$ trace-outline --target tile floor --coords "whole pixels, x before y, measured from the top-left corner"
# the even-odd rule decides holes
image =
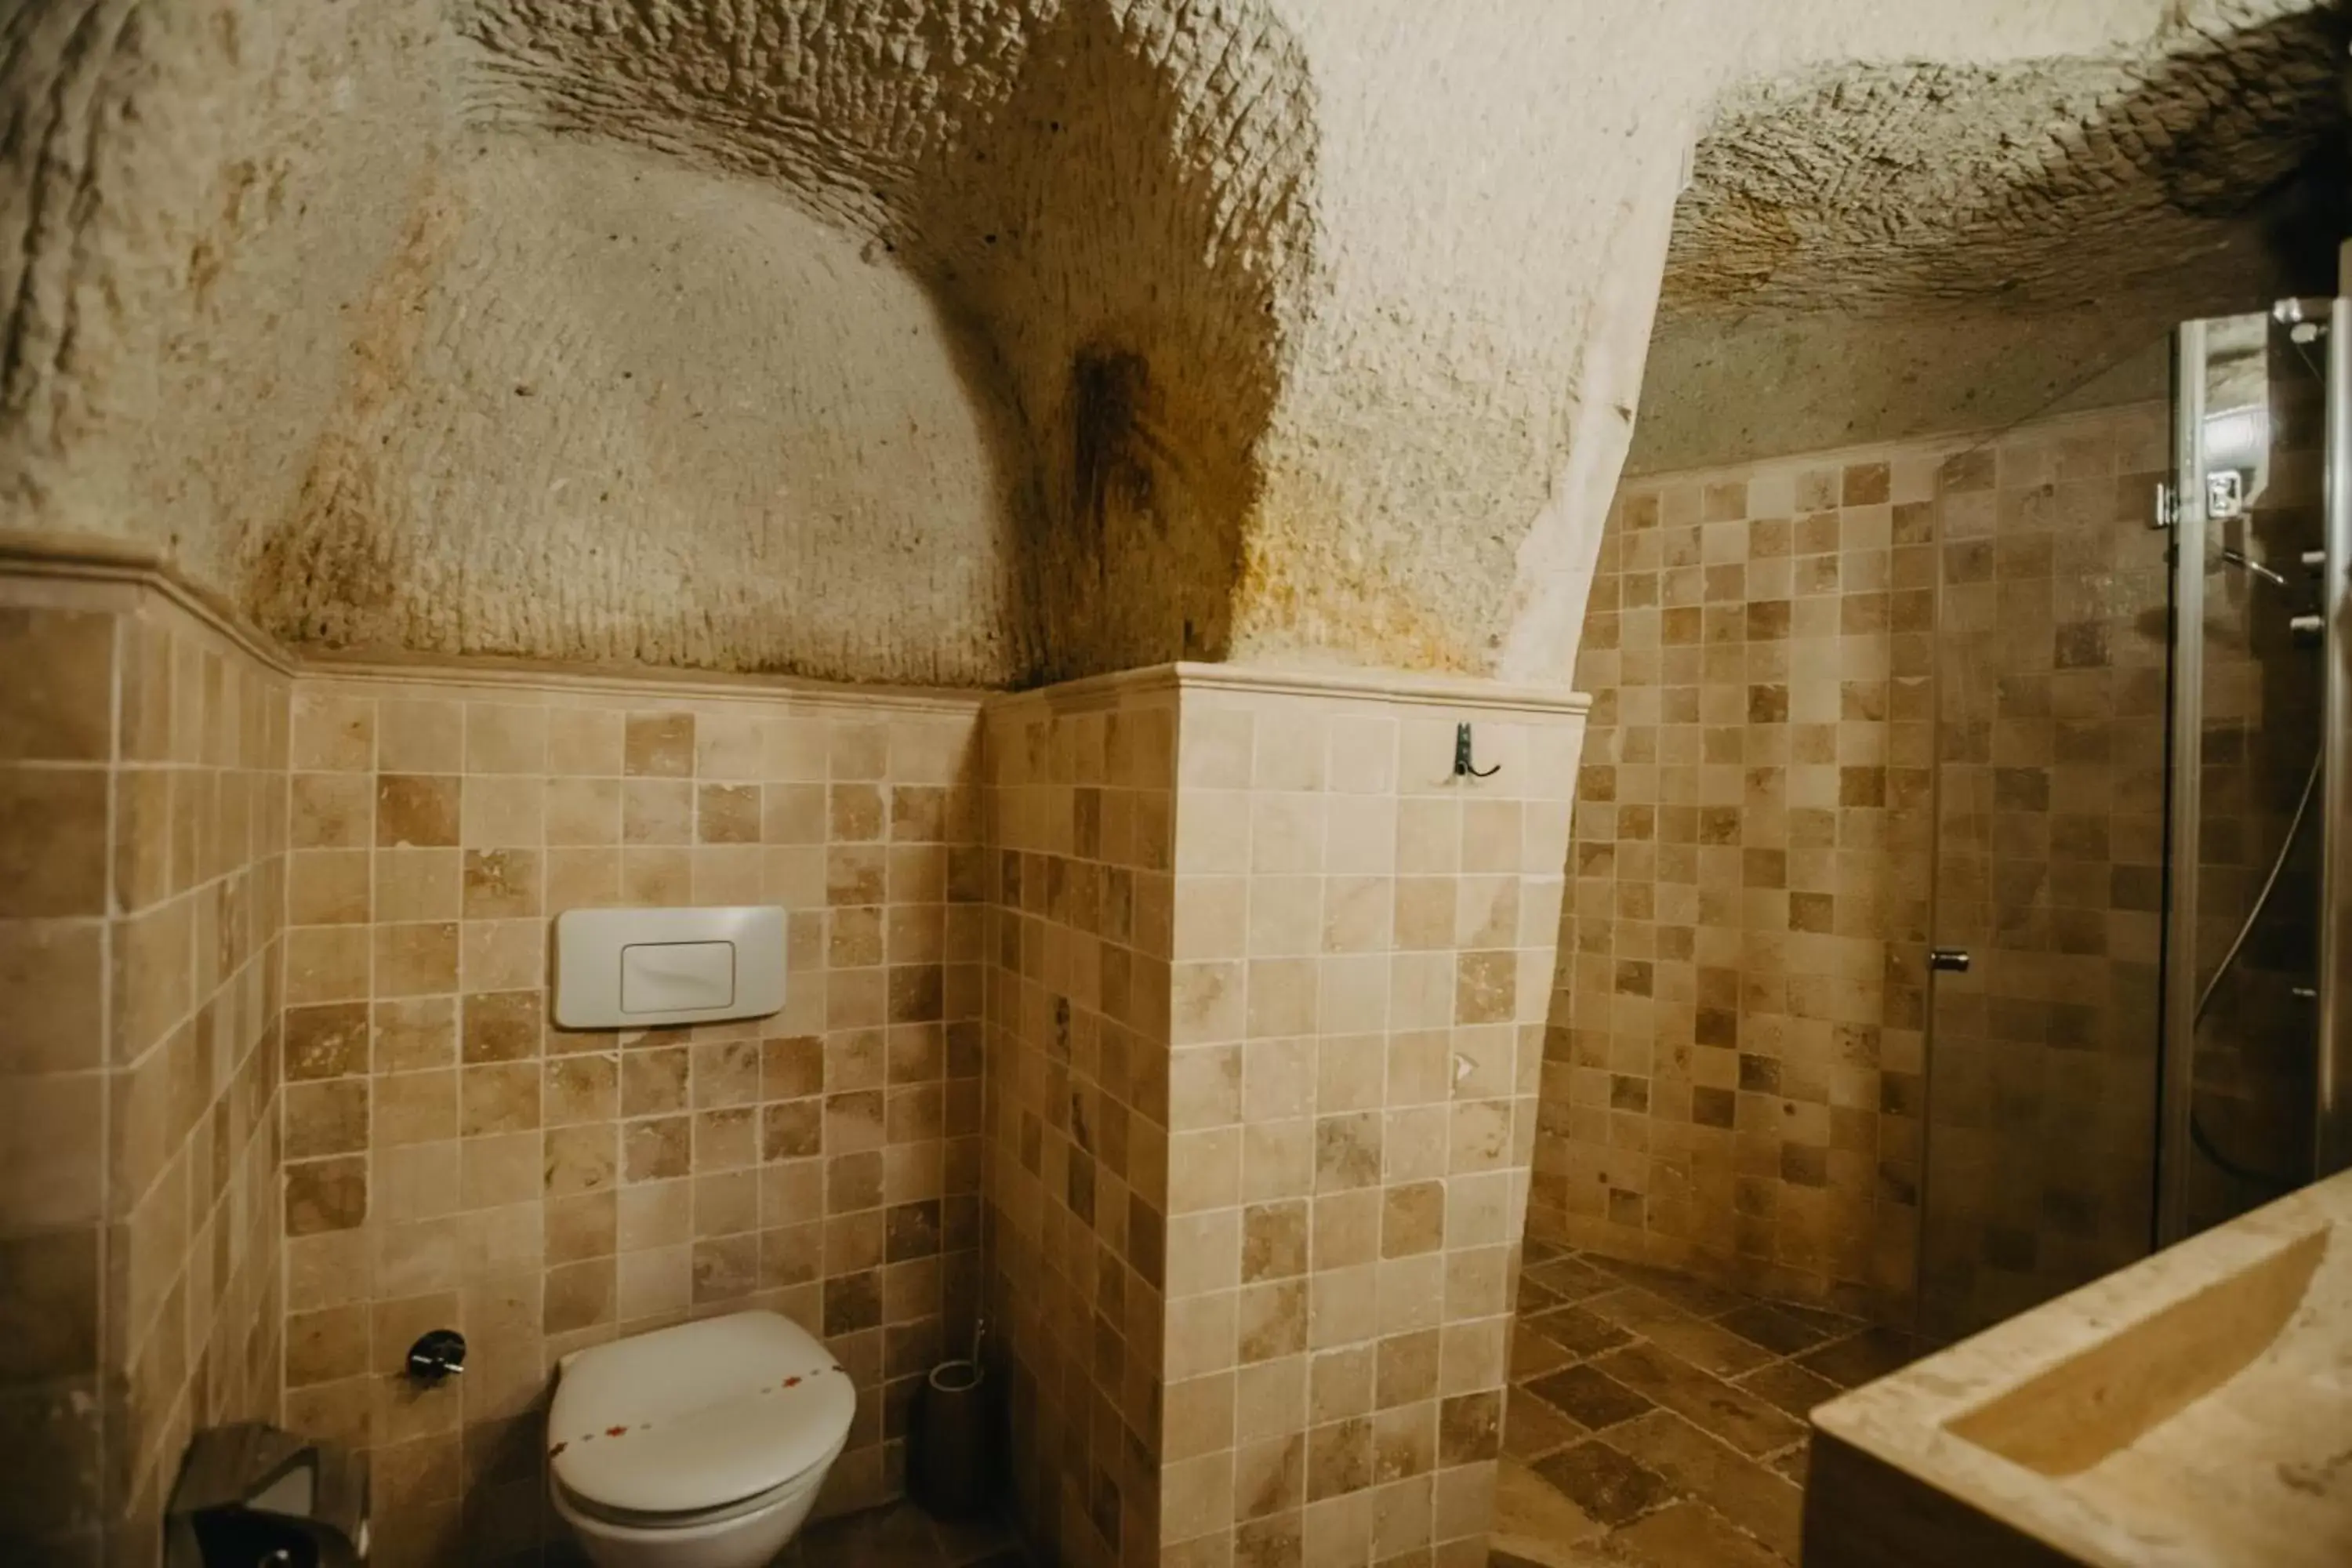
[[[1528,1241],[1516,1325],[1492,1568],[1783,1568],[1797,1562],[1807,1409],[1838,1392],[1892,1372],[1921,1352],[1912,1336],[1812,1309],[1773,1304],[1669,1272]],[[1011,1531],[998,1522],[941,1523],[904,1503],[812,1526],[785,1553],[775,1568],[1035,1568]]]
[[[1656,1568],[1772,1568],[1797,1562],[1808,1409],[1839,1392],[1895,1370],[1921,1352],[1912,1336],[1815,1310],[1775,1304],[1649,1268],[1528,1242],[1512,1357],[1494,1568],[1570,1568],[1624,1563]]]
[[[808,1527],[772,1568],[1032,1568],[1032,1562],[1008,1527],[989,1519],[956,1524],[931,1519],[908,1500],[887,1508],[840,1517]]]

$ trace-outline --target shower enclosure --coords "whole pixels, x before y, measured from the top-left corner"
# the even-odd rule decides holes
[[[1937,484],[1933,893],[1925,945],[1895,949],[1887,1000],[1920,994],[1928,1033],[1917,1308],[1920,1329],[1938,1340],[1974,1331],[2352,1162],[2352,629],[2346,626],[2352,524],[2352,304],[2295,300],[2268,312],[2189,321],[2174,334],[2171,403],[2041,422],[1948,461]]]

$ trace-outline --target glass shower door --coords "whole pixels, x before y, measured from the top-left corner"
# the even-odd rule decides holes
[[[2206,1228],[2303,1184],[2314,1176],[2323,863],[2326,628],[2319,595],[2326,536],[2327,301],[2288,301],[2272,312],[2186,322],[2178,333],[2176,441],[2182,455],[2176,611],[2185,634],[2176,653],[2171,950],[2178,956],[2168,977],[2165,1161],[2159,1234],[2168,1241]]]
[[[2352,1163],[2352,300],[2285,300],[2269,312],[2189,321],[2174,333],[2170,397],[2037,416],[1944,461],[1936,497],[1936,822],[1916,1298],[1919,1328],[1937,1340],[1974,1331]]]
[[[1918,1299],[1919,1327],[1933,1339],[1957,1338],[2143,1256],[2152,1235],[2163,905],[2167,668],[2165,536],[2148,526],[2169,468],[2169,405],[2156,398],[2032,419],[1945,461],[1937,493],[1937,837]]]

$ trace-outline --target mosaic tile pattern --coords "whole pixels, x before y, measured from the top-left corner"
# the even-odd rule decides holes
[[[1531,1221],[1534,1234],[1858,1315],[1906,1322],[1921,1306],[1948,1332],[2019,1309],[2145,1249],[2161,824],[2163,654],[2161,540],[2144,526],[2166,455],[2167,411],[2144,405],[2027,426],[1987,443],[1927,441],[1628,483],[1605,534],[1578,677],[1596,704],[1578,804]],[[1927,984],[1930,933],[1979,955],[1970,974]]]
[[[1580,713],[1480,710],[1480,746],[1503,773],[1475,787],[1451,778],[1454,717],[1379,693],[1201,689],[1164,670],[994,703],[988,726],[999,918],[990,1001],[991,1289],[1011,1357],[1024,1521],[1043,1552],[1071,1564],[1475,1561],[1490,1515],[1512,1274]]]
[[[1766,1568],[1798,1561],[1807,1411],[1838,1393],[1895,1370],[1920,1352],[1911,1336],[1812,1308],[1776,1304],[1676,1272],[1529,1242],[1520,1286],[1503,1451],[1511,1471],[1496,1525],[1496,1568],[1624,1563],[1658,1568]]]
[[[1466,708],[1389,696],[1186,689],[1180,742],[1172,998],[1163,1555],[1169,1565],[1480,1562],[1493,1507],[1507,1342],[1574,770],[1582,728],[1578,706]],[[1485,780],[1453,776],[1455,722],[1471,719]]]
[[[2029,426],[1948,458],[1938,469],[1940,789],[1937,876],[1937,941],[1971,952],[1971,970],[1936,976],[1927,1101],[1929,1127],[1919,1323],[1938,1337],[1954,1337],[2020,1311],[2145,1254],[2151,1227],[2159,1022],[2166,750],[2166,536],[2146,525],[2168,461],[2168,412],[2155,405]]]
[[[1168,1189],[1168,1001],[1176,710],[1173,690],[1138,694],[1109,687],[1077,703],[1036,694],[991,706],[987,724],[992,927],[989,942],[987,1131],[988,1301],[1000,1351],[1008,1363],[1013,1500],[1041,1553],[1071,1568],[1150,1561],[1158,1541],[1162,1327]]]
[[[539,1429],[556,1359],[573,1349],[703,1314],[772,1308],[823,1336],[857,1382],[858,1415],[819,1510],[874,1505],[898,1492],[908,1400],[947,1345],[967,1343],[978,1291],[982,889],[973,769],[977,702],[814,691],[683,692],[668,682],[541,682],[453,675],[441,679],[304,678],[293,700],[286,965],[286,1418],[298,1428],[373,1449],[385,1563],[530,1562],[563,1531],[545,1503]],[[552,1025],[547,989],[550,916],[573,907],[748,902],[787,906],[787,1005],[772,1018],[679,1029],[570,1032]],[[472,1354],[463,1380],[421,1393],[398,1375],[404,1346],[424,1328],[466,1332]]]
[[[0,577],[0,1266],[10,1324],[0,1364],[0,1446],[13,1460],[0,1487],[0,1538],[33,1561],[153,1563],[163,1500],[191,1429],[224,1420],[274,1416],[278,1410],[278,994],[289,678],[152,586]]]
[[[1932,811],[1935,455],[1921,450],[1641,481],[1620,493],[1602,543],[1576,684],[1594,696],[1592,730],[1580,786],[1531,1225],[1534,1235],[1695,1269],[1773,1295],[1894,1313],[1906,1305],[1916,1246]]]

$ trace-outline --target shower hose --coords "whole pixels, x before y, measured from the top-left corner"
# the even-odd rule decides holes
[[[2309,812],[2322,773],[2322,758],[2316,754],[2274,860],[2249,911],[2220,963],[2200,994],[2192,1020],[2192,1050],[2194,1029],[2200,1025],[2221,984],[2234,966],[2274,893]],[[2189,1127],[2192,1143],[2208,1160],[2231,1176],[2284,1193],[2300,1184],[2301,1178],[2260,1170],[2240,1163],[2221,1152],[2198,1118],[2192,1091]]]

